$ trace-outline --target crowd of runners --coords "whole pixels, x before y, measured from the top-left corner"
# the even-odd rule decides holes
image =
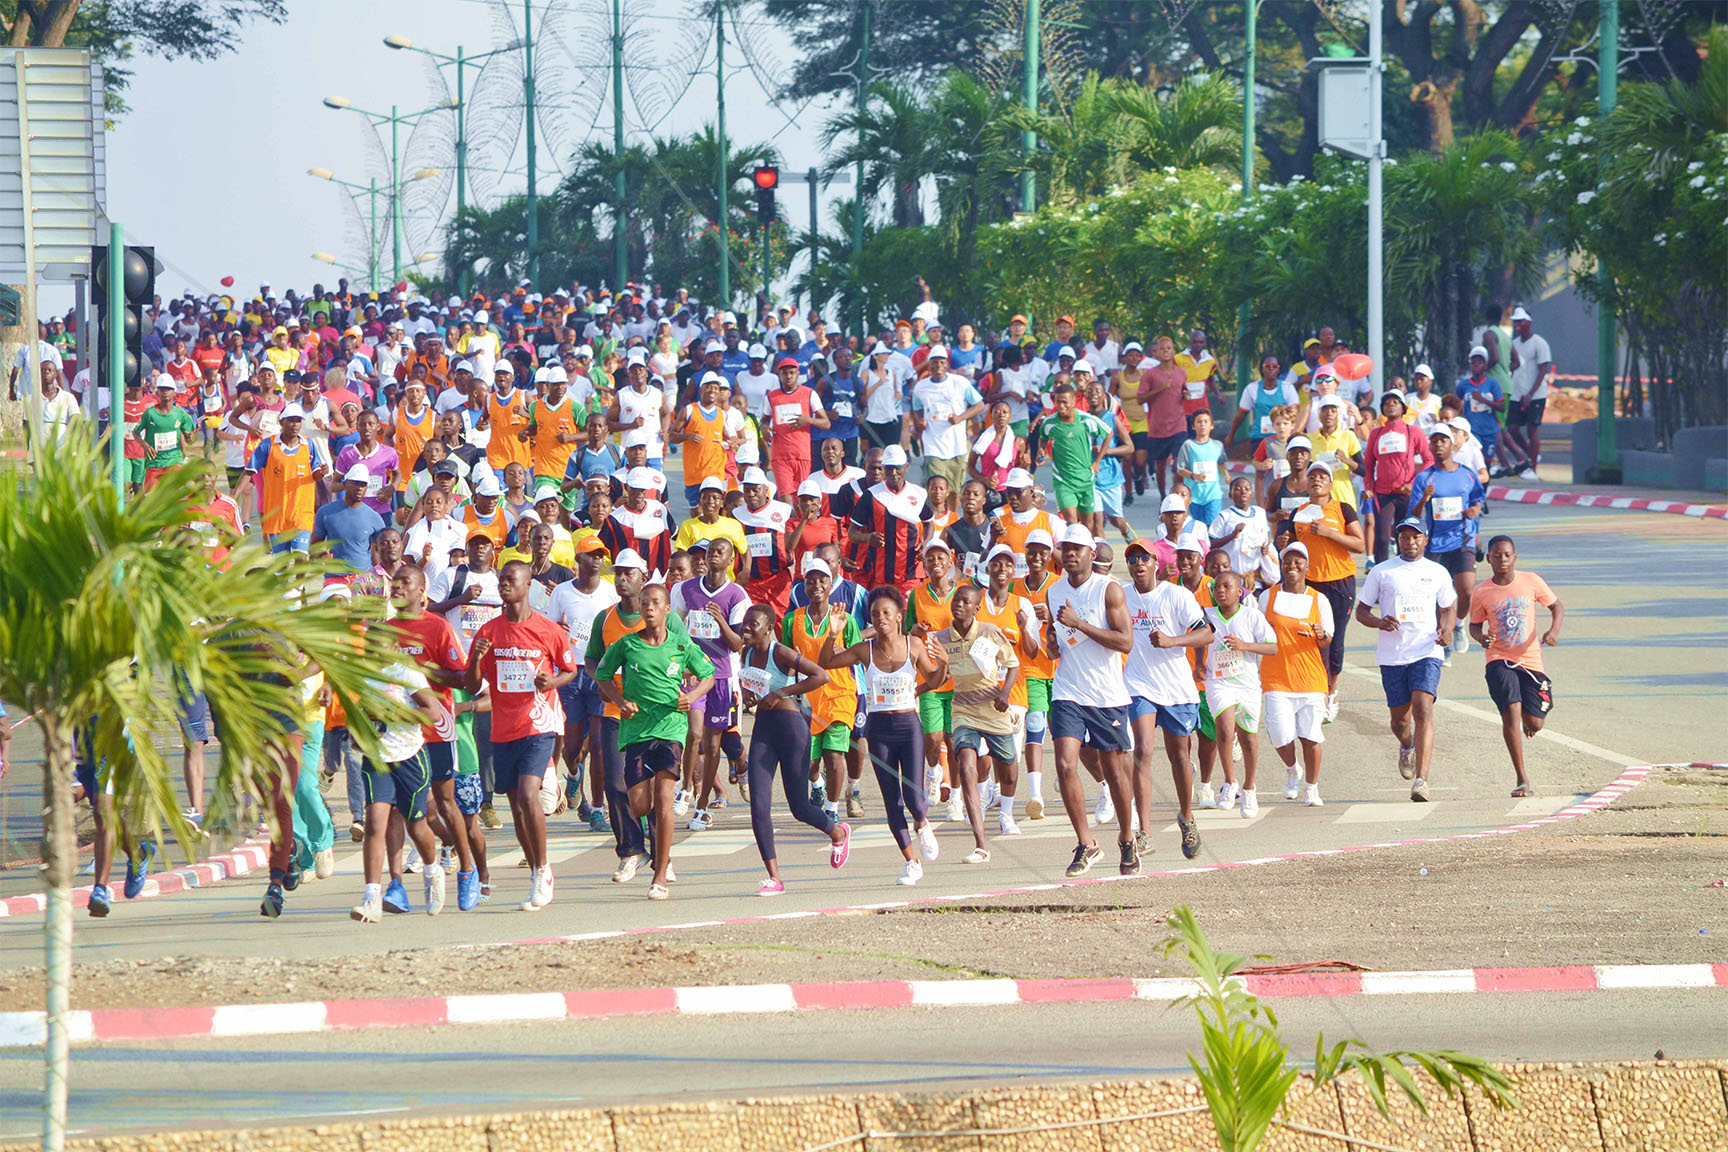
[[[1443,390],[1423,364],[1375,398],[1362,358],[1324,327],[1285,363],[1269,353],[1233,402],[1203,332],[1118,343],[1103,320],[1083,340],[1067,315],[1040,341],[1019,314],[1000,332],[945,327],[928,299],[890,330],[856,341],[785,308],[752,321],[647,287],[432,300],[404,292],[337,291],[182,300],[153,311],[145,379],[119,401],[130,485],[144,489],[189,459],[221,457],[197,520],[215,563],[235,538],[260,531],[275,551],[326,551],[343,566],[316,594],[346,602],[357,625],[387,629],[403,659],[378,690],[418,709],[422,721],[381,732],[382,763],[364,757],[316,669],[296,669],[306,704],[286,732],[263,913],[274,918],[303,875],[330,876],[336,825],[324,793],[342,785],[366,877],[356,921],[411,909],[404,874],[423,873],[427,913],[444,908],[449,870],[464,912],[493,897],[486,838],[508,815],[529,876],[524,911],[553,901],[546,820],[564,815],[615,841],[619,885],[649,873],[648,897],[669,897],[679,823],[695,834],[746,805],[765,872],[759,895],[783,893],[772,819],[776,790],[794,818],[828,838],[833,868],[847,864],[854,821],[878,806],[905,861],[899,884],[915,885],[940,853],[933,820],[969,828],[968,866],[988,863],[993,841],[1045,816],[1048,772],[1077,839],[1065,874],[1083,876],[1103,857],[1100,829],[1115,824],[1119,871],[1134,874],[1150,847],[1159,759],[1169,770],[1183,855],[1200,852],[1196,807],[1258,814],[1261,733],[1283,765],[1282,800],[1316,807],[1350,621],[1374,632],[1398,771],[1416,802],[1428,800],[1440,669],[1477,641],[1522,796],[1531,794],[1522,751],[1553,705],[1540,648],[1558,642],[1563,608],[1539,576],[1519,570],[1513,540],[1482,533],[1490,466],[1533,468],[1552,360],[1523,309],[1483,328],[1466,376]],[[203,819],[209,707],[189,691],[183,702],[189,819]],[[100,817],[92,915],[110,912],[113,822],[95,764],[83,763],[79,783]],[[79,372],[53,434],[109,423],[116,407]],[[141,889],[153,848],[118,829],[129,897]],[[43,395],[57,394],[63,341],[50,331],[43,342]],[[1157,529],[1140,536],[1124,514],[1137,499],[1157,502]]]

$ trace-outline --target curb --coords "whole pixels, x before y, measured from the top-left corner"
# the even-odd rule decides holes
[[[1488,499],[1504,502],[1562,507],[1588,507],[1678,514],[1699,518],[1728,519],[1728,506],[1695,504],[1668,500],[1579,494],[1565,491],[1497,486],[1487,488]]]
[[[1139,1001],[1169,1003],[1201,992],[1200,982],[1190,978],[1059,978],[851,982],[667,987],[158,1008],[71,1011],[69,1028],[74,1044],[316,1033],[384,1028],[645,1016],[742,1014],[917,1007],[982,1008],[1008,1005]],[[1469,994],[1728,989],[1728,963],[1706,964],[1571,966],[1414,971],[1243,975],[1237,978],[1249,993],[1262,998],[1417,996]],[[44,1012],[0,1013],[0,1049],[39,1046],[46,1040]]]
[[[156,874],[147,879],[139,896],[132,900],[140,900],[201,887],[267,868],[269,849],[268,841],[248,841],[225,853],[210,858],[204,862]],[[22,896],[0,899],[0,918],[43,913],[47,905],[47,893],[40,892]],[[87,907],[92,887],[87,885],[73,889],[71,895],[73,907]]]

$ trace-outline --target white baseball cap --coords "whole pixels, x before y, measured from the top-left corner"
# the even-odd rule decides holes
[[[1419,376],[1426,376],[1433,380],[1434,374],[1432,369],[1426,362],[1418,365],[1413,369],[1412,377]]]
[[[727,491],[727,486],[725,480],[718,476],[710,476],[703,479],[700,484],[699,491],[715,490],[723,493]]]
[[[1299,542],[1292,542],[1286,546],[1280,555],[1281,558],[1295,552],[1307,557],[1309,556],[1309,551],[1303,543]]]
[[[624,548],[613,561],[613,570],[624,569],[635,569],[643,571],[647,571],[647,566],[642,556],[634,548]]]
[[[515,370],[514,366],[508,359],[500,358],[495,362],[494,369],[494,375],[505,375],[514,378],[515,374]]]
[[[1300,449],[1304,449],[1312,451],[1312,444],[1308,437],[1304,435],[1298,435],[1290,438],[1286,444],[1286,453],[1293,450]]]
[[[567,383],[569,378],[562,364],[553,363],[545,368],[545,379],[547,383]]]
[[[1462,416],[1456,416],[1446,422],[1446,426],[1460,431],[1469,432],[1471,428],[1468,420]]]
[[[488,472],[477,481],[474,491],[476,497],[501,497],[504,491],[497,477],[492,472]]]
[[[767,350],[761,343],[752,343],[747,350],[747,358],[751,360],[766,360],[768,355]]]
[[[1322,470],[1330,476],[1333,475],[1333,468],[1329,463],[1323,460],[1315,460],[1309,466],[1308,471]]]
[[[814,478],[806,478],[799,485],[795,494],[799,497],[811,496],[820,498],[823,494],[821,487]]]
[[[998,543],[991,548],[984,558],[985,567],[999,556],[1006,556],[1012,559],[1016,555],[1014,551],[1008,544]]]
[[[832,576],[832,572],[828,564],[812,552],[805,556],[801,568],[801,576],[806,576],[813,572],[819,572],[826,575]]]
[[[905,467],[908,461],[904,448],[897,444],[892,444],[883,450],[880,463],[885,467]]]
[[[1078,359],[1072,366],[1071,371],[1076,374],[1083,373],[1089,376],[1094,376],[1095,372],[1089,361],[1082,359]]]
[[[1171,512],[1188,512],[1188,506],[1179,493],[1172,492],[1163,498],[1160,505],[1160,515]]]
[[[952,549],[945,539],[940,536],[934,536],[929,541],[924,544],[922,551],[927,553],[933,550],[940,550],[952,553]]]
[[[724,376],[717,372],[710,371],[703,374],[697,383],[699,387],[711,382],[719,383],[722,387],[729,387]]]
[[[716,339],[710,339],[703,348],[704,355],[716,352],[724,352],[725,348],[723,343]]]
[[[1075,545],[1090,548],[1095,547],[1095,540],[1089,529],[1083,525],[1077,524],[1070,524],[1064,532],[1061,542],[1063,546]]]
[[[1010,470],[1003,482],[1003,487],[1009,489],[1019,489],[1030,488],[1034,486],[1035,480],[1029,471],[1021,468],[1015,468]]]
[[[1483,345],[1477,345],[1472,347],[1469,353],[1469,358],[1482,357],[1485,361],[1489,358],[1487,350]]]
[[[319,602],[325,602],[335,599],[352,600],[352,589],[345,583],[333,583],[324,586],[319,595]]]
[[[646,447],[652,443],[653,435],[649,428],[643,427],[629,430],[622,436],[622,446],[626,449],[638,446]]]
[[[1138,341],[1130,341],[1122,347],[1122,352],[1125,354],[1130,351],[1144,351],[1142,344]]]
[[[355,482],[369,484],[372,478],[370,471],[364,463],[357,463],[349,468],[343,477],[344,483]]]
[[[1043,529],[1033,529],[1027,536],[1023,546],[1028,548],[1034,545],[1038,545],[1048,548],[1054,548],[1054,542],[1051,533]]]
[[[644,491],[657,490],[659,486],[656,482],[657,476],[653,469],[645,467],[637,467],[629,470],[626,474],[624,482],[627,487]]]
[[[940,344],[934,344],[929,347],[926,357],[927,360],[940,359],[945,362],[949,360],[950,356],[947,348]]]
[[[1178,539],[1175,546],[1177,551],[1192,551],[1204,556],[1210,549],[1209,541],[1207,535],[1201,532],[1196,531],[1183,534]]]
[[[757,465],[746,468],[741,478],[741,485],[759,485],[766,486],[769,481],[764,471]]]
[[[1071,346],[1063,345],[1058,348],[1057,355],[1058,359],[1065,356],[1076,360],[1076,354]]]
[[[1513,311],[1510,318],[1512,322],[1529,321],[1533,321],[1533,318],[1523,306],[1516,306]]]
[[[1345,407],[1345,402],[1341,397],[1336,394],[1329,394],[1318,399],[1315,404],[1316,410],[1328,407]]]
[[[584,344],[579,346],[575,350],[575,354],[578,359],[593,359],[594,355],[593,349],[590,345]]]

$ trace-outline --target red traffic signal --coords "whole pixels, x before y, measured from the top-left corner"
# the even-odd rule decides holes
[[[753,178],[755,185],[759,190],[772,191],[778,186],[778,169],[774,166],[757,166],[753,171]]]

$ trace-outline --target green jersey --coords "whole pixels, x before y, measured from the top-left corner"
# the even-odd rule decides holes
[[[1058,480],[1071,487],[1091,484],[1095,450],[1108,444],[1112,430],[1091,414],[1075,411],[1073,423],[1065,423],[1054,414],[1040,423],[1038,433],[1039,440],[1050,445],[1053,469]]]
[[[156,406],[146,409],[137,426],[148,449],[155,449],[155,456],[146,454],[146,467],[161,469],[180,465],[184,462],[181,434],[193,432],[195,426],[189,413],[177,406],[164,413]]]
[[[664,642],[651,646],[639,631],[626,634],[607,649],[597,668],[597,679],[603,682],[623,670],[622,696],[637,705],[639,711],[620,720],[619,742],[621,747],[659,738],[683,745],[688,733],[689,715],[677,705],[686,674],[702,679],[713,675],[715,666],[688,635],[669,630]]]

